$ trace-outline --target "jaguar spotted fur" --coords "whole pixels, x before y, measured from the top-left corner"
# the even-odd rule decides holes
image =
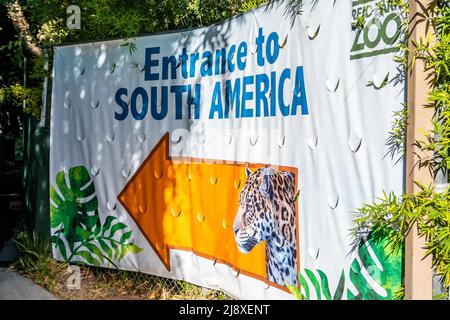
[[[295,197],[295,176],[292,172],[284,171],[278,171],[272,168],[264,167],[252,172],[246,167],[247,179],[239,195],[239,207],[233,225],[236,243],[241,252],[248,253],[260,242],[266,241],[266,270],[269,281],[285,286],[286,284],[297,286],[297,260],[296,213],[294,195]]]

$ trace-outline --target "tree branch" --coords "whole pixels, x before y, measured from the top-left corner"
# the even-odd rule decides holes
[[[15,0],[11,2],[6,4],[5,5],[7,9],[7,14],[10,19],[12,23],[19,31],[21,36],[25,39],[25,43],[28,50],[34,55],[41,56],[42,54],[42,49],[38,47],[33,38],[30,31],[30,27],[25,17],[23,10],[20,5],[18,0]]]

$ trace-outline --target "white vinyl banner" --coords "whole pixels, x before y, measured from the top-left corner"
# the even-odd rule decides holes
[[[383,244],[364,242],[355,248],[351,234],[357,208],[373,201],[385,191],[401,194],[403,186],[403,162],[391,157],[387,144],[395,111],[401,110],[404,99],[404,81],[399,66],[393,60],[400,36],[400,19],[397,9],[387,5],[382,10],[371,0],[305,1],[301,13],[294,15],[284,5],[264,6],[211,27],[118,40],[55,47],[51,120],[50,193],[53,254],[55,259],[142,272],[175,279],[182,279],[205,287],[222,290],[239,299],[292,299],[295,295],[310,299],[392,299],[402,284],[403,256],[386,254]],[[365,15],[365,25],[356,28],[354,22]]]

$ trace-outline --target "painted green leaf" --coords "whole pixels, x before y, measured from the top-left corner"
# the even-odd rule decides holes
[[[117,248],[115,254],[115,260],[116,258],[119,262],[121,258],[121,253],[123,252],[122,248],[123,249],[122,245],[121,245],[117,243],[115,244],[117,244]]]
[[[141,248],[132,243],[133,244],[128,244],[127,247],[128,252],[135,254],[139,253],[139,252],[143,251],[143,248]]]
[[[106,233],[109,229],[113,221],[117,219],[115,216],[108,216],[105,221],[102,227],[102,236],[105,236]]]
[[[121,236],[119,241],[122,243],[129,239],[132,235],[132,231],[129,231],[125,233]]]
[[[344,292],[345,282],[345,274],[344,270],[342,270],[339,282],[334,295],[333,298],[333,300],[341,300]]]
[[[112,250],[103,239],[98,239],[98,241],[104,253],[105,252],[110,260],[112,257]]]
[[[95,236],[99,236],[101,231],[102,227],[100,223],[97,223],[94,229],[93,233]]]
[[[299,273],[299,277],[301,286],[301,289],[303,289],[305,296],[309,301],[310,298],[310,292],[309,287],[306,280],[301,273]]]
[[[316,296],[317,300],[321,300],[321,292],[320,285],[316,277],[312,271],[308,269],[304,269],[306,274],[310,280],[316,292]]]
[[[118,259],[119,261],[126,255],[127,251],[127,245],[123,245],[122,243],[121,248],[121,253],[119,259]]]
[[[52,236],[51,238],[51,242],[55,244],[57,249],[60,251],[61,255],[64,260],[67,260],[67,254],[66,247],[64,241],[60,238],[56,236]]]
[[[127,253],[136,254],[143,250],[130,241],[133,235],[132,230],[124,232],[129,226],[120,222],[116,223],[118,219],[115,215],[107,216],[103,224],[101,224],[98,211],[98,203],[93,182],[87,169],[81,165],[70,169],[68,173],[61,171],[55,177],[57,189],[52,184],[50,188],[51,206],[51,226],[56,230],[51,239],[65,260],[69,262],[74,261],[84,262],[98,266],[102,263],[109,263],[115,266],[113,259],[121,260]],[[75,257],[81,257],[82,261],[74,260]]]
[[[295,299],[299,300],[303,300],[303,298],[300,289],[296,287],[286,283],[286,285],[291,293],[294,295]]]
[[[87,231],[89,230],[84,229],[80,226],[76,226],[75,231],[77,238],[82,239],[86,239],[90,237],[92,233],[93,232]]]
[[[57,240],[59,239],[58,236],[54,235],[52,235],[50,239],[50,240],[52,244],[56,244]]]
[[[320,277],[321,281],[322,292],[324,293],[325,297],[327,300],[331,300],[331,296],[328,283],[328,279],[324,272],[320,270],[317,270],[318,273]]]
[[[99,261],[94,258],[91,254],[90,252],[86,251],[79,251],[75,254],[78,256],[82,257],[86,262],[95,266],[99,266],[100,265]]]
[[[316,292],[317,299],[321,299],[321,291],[327,300],[341,300],[343,295],[345,284],[345,273],[343,269],[339,281],[339,282],[333,295],[333,297],[329,287],[328,277],[323,271],[318,269],[316,270],[319,275],[320,279],[320,284],[312,271],[308,269],[304,269],[304,271],[308,276]],[[301,288],[304,289],[305,294],[309,300],[310,289],[307,282],[305,278],[299,273],[300,284],[301,282]]]
[[[352,263],[350,268],[349,277],[353,284],[358,289],[358,294],[355,295],[348,290],[347,293],[348,299],[361,299],[365,300],[394,299],[396,293],[403,285],[403,252],[392,252],[388,238],[382,239],[369,237],[369,240],[361,243],[358,248],[358,256],[361,262],[360,264],[356,258]],[[378,288],[372,286],[363,275],[362,268],[369,274],[371,278],[377,282],[382,289]],[[373,254],[369,253],[371,248]]]
[[[295,196],[294,197],[293,201],[296,202],[294,201],[298,201],[300,194],[300,190],[299,188]]]
[[[110,244],[112,249],[114,253],[114,259],[117,259],[118,255],[119,257],[120,252],[120,248],[116,243],[115,241],[111,241]]]
[[[94,185],[87,170],[84,166],[77,166],[71,168],[67,174],[63,171],[58,172],[56,176],[56,189],[52,184],[50,187],[50,196],[51,200],[50,213],[51,227],[54,228],[60,227],[68,243],[71,250],[73,250],[73,244],[84,239],[87,235],[78,228],[84,227],[87,231],[98,223],[98,216],[97,212],[98,204]],[[95,213],[90,215],[89,212]]]
[[[111,238],[115,236],[113,235],[119,230],[127,228],[127,225],[124,224],[119,222],[120,223],[118,223],[113,226],[112,227],[110,231],[109,237]]]
[[[353,293],[348,289],[348,300],[377,300],[377,296],[379,296],[376,291],[374,291],[362,274],[360,265],[356,259],[354,259],[351,265],[350,270],[350,279],[355,286],[359,292],[357,295],[353,295]]]
[[[95,245],[91,243],[86,243],[85,246],[89,251],[91,254],[95,254],[98,258],[99,261],[104,262],[103,254],[101,250]]]

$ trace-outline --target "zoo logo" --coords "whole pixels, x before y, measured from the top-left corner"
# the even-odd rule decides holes
[[[372,0],[361,0],[353,2],[353,14],[354,24],[358,25],[361,18],[365,23],[363,27],[357,27],[355,33],[355,38],[351,50],[350,60],[354,60],[364,58],[395,52],[399,50],[397,43],[402,27],[402,21],[397,7],[387,4],[383,7],[367,2],[376,2]],[[395,24],[395,33],[389,36],[388,27],[391,31]]]

